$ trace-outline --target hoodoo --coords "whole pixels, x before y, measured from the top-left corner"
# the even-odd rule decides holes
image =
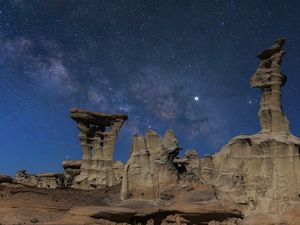
[[[70,109],[71,118],[75,121],[80,132],[79,137],[81,146],[83,153],[82,162],[80,168],[80,174],[74,177],[73,187],[77,188],[86,189],[95,188],[99,186],[111,186],[120,182],[119,178],[115,176],[114,168],[120,169],[118,168],[113,160],[114,149],[119,131],[124,121],[128,119],[127,115],[121,114],[115,115],[111,115],[99,112],[95,113],[79,109]],[[68,164],[65,160],[63,163]],[[119,161],[117,164],[120,165]]]
[[[278,132],[289,132],[289,128],[288,121],[282,109],[281,100],[281,88],[286,82],[286,76],[281,73],[281,64],[283,56],[285,53],[282,49],[286,39],[281,38],[276,40],[272,47],[261,52],[257,56],[261,61],[256,72],[252,76],[250,83],[252,87],[257,87],[262,90],[262,94],[260,104],[259,117],[262,130],[263,133]]]
[[[15,179],[0,175],[0,184],[4,187],[20,188],[37,197],[28,200],[31,204],[21,202],[19,196],[13,196],[20,191],[1,192],[1,203],[4,195],[8,193],[8,206],[14,197],[22,209],[29,208],[30,216],[20,213],[15,205],[9,209],[16,215],[23,216],[14,218],[15,224],[30,220],[33,212],[38,219],[31,220],[46,225],[94,224],[127,225],[131,224],[156,225],[256,225],[260,224],[271,225],[298,225],[300,220],[300,138],[292,135],[281,102],[281,89],[286,82],[286,76],[282,74],[280,67],[284,53],[282,48],[286,40],[280,38],[269,48],[256,55],[261,61],[256,71],[250,79],[250,85],[261,89],[259,116],[261,131],[252,135],[241,135],[233,138],[218,152],[200,159],[197,150],[188,150],[181,159],[178,154],[181,149],[175,133],[168,129],[162,137],[151,129],[144,135],[137,135],[133,137],[130,156],[125,166],[120,162],[113,161],[114,148],[120,128],[128,116],[123,114],[114,115],[77,109],[71,109],[71,117],[77,124],[83,155],[82,160],[67,160],[62,162],[65,172],[64,174],[49,173],[32,175],[23,170],[18,173]],[[7,209],[1,212],[0,206],[0,223],[6,222]],[[52,188],[56,190],[42,192],[36,188]],[[100,189],[90,191],[74,190],[69,188],[82,189]],[[40,206],[40,200],[48,203]],[[61,194],[61,198],[56,197],[55,193]],[[58,203],[62,199],[63,207]],[[75,198],[77,205],[72,202]],[[26,201],[28,195],[24,195]],[[55,211],[56,215],[51,214]]]
[[[261,131],[253,135],[242,135],[234,138],[219,152],[212,156],[213,172],[208,182],[217,186],[226,196],[231,198],[237,203],[243,206],[245,213],[261,212],[282,213],[300,202],[299,192],[300,188],[300,139],[291,134],[289,128],[288,121],[283,111],[281,103],[281,87],[286,83],[286,76],[281,73],[281,64],[284,53],[282,49],[285,40],[282,38],[276,40],[272,47],[260,52],[257,56],[261,61],[256,71],[253,75],[250,81],[251,86],[261,88],[262,94],[260,103],[259,116],[261,127]]]

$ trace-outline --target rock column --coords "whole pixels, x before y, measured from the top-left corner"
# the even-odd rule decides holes
[[[260,65],[258,66],[257,70],[253,75],[250,81],[252,87],[257,87],[262,90],[262,94],[260,104],[259,117],[262,130],[263,133],[278,132],[289,132],[289,128],[288,121],[282,109],[281,102],[281,87],[285,84],[286,80],[286,76],[281,73],[281,64],[282,58],[285,52],[282,49],[283,44],[284,46],[285,40],[282,38],[276,40],[272,47],[261,52],[257,56],[261,61]]]
[[[114,173],[114,164],[113,157],[114,149],[119,131],[124,122],[128,118],[125,114],[111,115],[97,112],[95,113],[79,109],[71,109],[71,118],[75,121],[80,132],[79,137],[82,150],[83,151],[82,162],[79,175],[75,179],[74,187],[85,189],[96,188],[99,186],[111,186],[121,181],[115,178]]]

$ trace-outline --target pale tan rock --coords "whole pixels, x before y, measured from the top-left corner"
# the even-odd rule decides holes
[[[290,133],[288,122],[281,105],[281,87],[286,83],[286,78],[281,72],[280,66],[284,52],[282,48],[285,39],[278,39],[271,48],[265,50],[257,55],[262,61],[250,80],[251,86],[260,88],[262,92],[259,114],[261,129],[259,133],[252,135],[241,135],[234,138],[217,153],[211,156],[207,154],[201,161],[196,150],[187,151],[184,158],[176,158],[180,149],[175,134],[169,129],[161,139],[155,131],[148,131],[146,136],[138,135],[134,136],[129,160],[125,166],[120,162],[113,162],[113,151],[119,129],[128,116],[120,115],[111,115],[100,113],[93,113],[81,110],[71,110],[71,116],[75,120],[80,131],[80,138],[83,151],[83,161],[64,161],[65,177],[69,175],[74,177],[70,183],[75,187],[85,189],[112,185],[122,181],[121,196],[122,201],[106,199],[107,192],[118,186],[103,189],[102,203],[110,206],[87,205],[85,201],[69,210],[51,206],[15,204],[8,209],[0,206],[1,221],[9,222],[7,215],[19,215],[12,219],[13,223],[27,222],[31,212],[26,210],[26,214],[22,215],[20,209],[30,206],[34,216],[46,222],[41,224],[69,225],[80,224],[125,225],[133,224],[160,225],[190,225],[194,224],[227,225],[300,225],[300,139]],[[52,173],[44,174],[28,175],[24,170],[17,174],[16,181],[28,186],[41,187],[59,187],[57,182],[61,175]],[[47,214],[52,210],[58,210],[61,214],[54,219],[52,214]],[[86,191],[74,190],[81,194],[95,192],[100,190]],[[8,177],[0,176],[0,182],[10,181]],[[35,191],[36,194],[47,195],[52,192],[39,193]],[[99,204],[99,198],[91,204]],[[111,126],[111,130],[105,130],[107,126]],[[48,218],[44,218],[40,214],[46,214]],[[8,199],[13,197],[8,194]]]
[[[263,213],[258,214],[254,214],[247,217],[239,223],[241,224],[239,225],[257,225],[255,224],[264,225],[299,225],[300,219],[300,208],[296,207],[287,211],[287,212],[281,215],[271,214],[261,214]]]
[[[214,172],[214,176],[210,182],[216,185],[218,189],[227,194],[226,198],[231,198],[242,206],[246,215],[256,212],[267,213],[282,213],[295,205],[300,203],[299,193],[300,187],[300,167],[299,152],[300,140],[287,133],[284,138],[277,135],[265,135],[259,134],[251,136],[240,136],[233,139],[219,152],[213,155]]]
[[[282,38],[276,40],[271,49],[267,49],[257,55],[262,61],[258,67],[256,72],[252,76],[250,82],[252,87],[257,87],[262,90],[262,94],[260,104],[259,117],[262,130],[261,132],[289,132],[289,128],[288,121],[282,109],[281,100],[280,102],[281,94],[281,87],[285,84],[286,80],[286,76],[281,73],[281,66],[282,58],[285,53],[282,49],[282,47],[286,41]]]
[[[21,171],[17,172],[16,177],[15,176],[16,183],[27,186],[31,187],[46,188],[54,189],[55,188],[63,188],[64,186],[64,178],[63,174],[55,173],[49,173],[33,174],[29,174],[24,170],[19,170]]]
[[[75,121],[80,132],[79,136],[80,142],[83,152],[82,163],[80,169],[80,174],[74,178],[73,185],[74,188],[87,189],[91,189],[103,186],[111,186],[119,183],[120,179],[116,178],[114,172],[114,163],[113,158],[114,148],[120,128],[124,122],[128,118],[127,115],[122,114],[118,115],[111,115],[98,112],[95,113],[79,109],[70,109],[71,118]]]
[[[165,218],[162,222],[161,225],[186,225],[190,224],[190,221],[187,220],[181,217],[180,215],[176,214],[174,215],[170,215]]]
[[[214,175],[214,167],[212,161],[212,156],[206,154],[202,160],[201,158],[201,175],[204,183],[211,183],[211,181]]]
[[[191,189],[182,188],[180,185],[172,184],[165,187],[161,190],[161,194],[162,198],[150,201],[151,200],[126,200],[117,204],[118,207],[129,208],[137,212],[136,217],[141,221],[142,218],[151,218],[155,224],[164,224],[162,225],[171,224],[207,224],[213,218],[217,221],[223,221],[229,218],[241,218],[241,213],[237,208],[235,204],[231,202],[219,201],[216,197],[216,191],[214,187],[210,185],[198,184],[191,184]],[[167,195],[172,196],[171,198],[163,198]]]
[[[216,221],[214,220],[209,222],[208,225],[240,225],[240,224],[242,220],[239,218],[229,218],[227,219],[226,219],[222,221]],[[261,225],[260,223],[259,225]]]
[[[166,131],[162,140],[156,132],[150,130],[147,132],[146,137],[139,135],[134,136],[131,151],[130,157],[125,166],[121,192],[121,199],[126,199],[130,198],[137,199],[155,199],[159,197],[160,190],[164,187],[170,184],[176,184],[179,178],[178,173],[173,161],[176,156],[177,156],[180,149],[174,132],[170,130]]]
[[[124,169],[125,165],[120,161],[115,161],[113,165],[113,170],[114,176],[117,182],[117,183],[121,183],[122,181],[122,180],[124,173]]]
[[[22,185],[33,187],[37,187],[39,182],[37,177],[35,176],[34,176],[27,174],[26,170],[22,170],[18,171],[15,178],[17,183],[24,184]]]
[[[174,161],[177,165],[177,168],[179,172],[180,176],[180,180],[183,182],[193,183],[196,182],[202,182],[201,167],[201,162],[198,154],[196,150],[192,149],[187,151],[186,150],[185,157],[183,158],[175,158]]]
[[[294,136],[290,133],[287,120],[283,112],[280,99],[281,87],[285,82],[285,76],[280,73],[280,64],[284,53],[281,48],[285,40],[279,38],[271,48],[264,51],[257,56],[262,59],[262,61],[256,72],[252,77],[250,82],[252,86],[262,88],[262,94],[259,115],[262,131],[254,135],[242,135],[234,138],[218,152],[212,156],[211,160],[207,158],[202,161],[202,174],[206,183],[214,184],[220,190],[219,195],[223,198],[231,199],[240,204],[244,211],[245,215],[256,213],[283,213],[289,209],[300,203],[299,191],[300,189],[300,150],[300,139]],[[203,174],[206,163],[209,173]]]

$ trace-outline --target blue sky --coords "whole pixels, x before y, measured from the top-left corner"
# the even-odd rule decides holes
[[[60,162],[65,159],[80,159],[81,155],[76,124],[70,119],[69,109],[75,107],[109,113],[126,113],[129,117],[121,131],[114,157],[126,163],[130,150],[132,136],[137,133],[144,133],[150,128],[162,134],[168,129],[175,130],[183,150],[195,148],[200,155],[211,154],[217,151],[233,137],[241,133],[252,134],[260,130],[257,116],[260,90],[250,88],[249,81],[259,62],[255,55],[263,49],[269,47],[279,36],[284,36],[287,40],[282,70],[289,80],[283,90],[283,104],[294,134],[300,137],[300,102],[296,100],[299,95],[300,80],[298,72],[300,68],[300,6],[298,1],[125,1],[0,1],[0,154],[0,172],[11,175],[21,168],[25,168],[31,173],[53,171],[62,171]]]

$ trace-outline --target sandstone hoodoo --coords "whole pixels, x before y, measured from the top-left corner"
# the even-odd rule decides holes
[[[280,98],[281,94],[281,87],[286,83],[286,78],[281,72],[280,66],[284,52],[282,49],[285,40],[281,38],[274,42],[272,47],[263,51],[257,55],[261,62],[250,81],[251,85],[262,89],[262,94],[260,103],[259,116],[261,127],[261,131],[253,135],[242,135],[234,138],[219,152],[212,156],[213,175],[207,182],[216,185],[226,196],[226,198],[231,198],[243,207],[246,214],[250,214],[254,212],[273,213],[282,213],[300,203],[299,191],[300,189],[300,139],[292,135],[289,130],[288,121],[283,111]]]
[[[286,82],[286,76],[281,73],[281,64],[283,56],[285,53],[282,49],[285,42],[284,38],[279,38],[272,46],[272,47],[261,52],[256,56],[262,60],[258,67],[256,72],[252,76],[250,83],[252,87],[256,87],[262,89],[262,94],[260,104],[259,117],[262,130],[261,133],[280,132],[289,132],[289,128],[288,121],[282,109],[281,100],[280,102],[281,94],[281,88]]]
[[[74,177],[74,182],[73,186],[76,188],[80,188],[84,189],[95,188],[99,186],[111,186],[117,184],[120,180],[115,177],[113,155],[118,133],[124,122],[124,121],[128,119],[127,115],[122,114],[116,115],[111,115],[99,112],[95,113],[79,109],[70,109],[71,118],[75,121],[80,132],[79,137],[81,146],[83,153],[82,162],[80,168],[80,174]]]
[[[288,121],[283,111],[281,100],[281,89],[286,81],[286,76],[282,74],[281,67],[284,51],[282,50],[285,40],[281,37],[269,48],[256,55],[261,61],[256,71],[250,79],[250,85],[261,89],[260,109],[258,114],[262,130],[252,135],[241,135],[233,138],[218,152],[200,159],[197,150],[187,150],[182,158],[178,156],[181,149],[174,131],[168,129],[162,137],[156,131],[150,130],[144,135],[137,134],[133,137],[130,155],[125,165],[121,162],[113,160],[114,149],[120,129],[127,118],[127,114],[114,115],[71,108],[71,117],[76,123],[80,133],[79,138],[83,153],[82,160],[66,160],[62,162],[64,174],[55,173],[27,174],[25,170],[19,171],[15,179],[1,174],[0,181],[1,202],[7,202],[7,208],[0,206],[0,223],[7,224],[30,223],[34,221],[46,225],[102,224],[119,225],[135,224],[154,225],[202,225],[206,224],[211,225],[299,225],[300,217],[300,139],[291,134]],[[17,194],[23,193],[23,201],[19,201]],[[27,213],[20,213],[20,208],[27,208]],[[14,215],[13,220],[8,217],[7,213]],[[41,205],[40,200],[48,204]]]

